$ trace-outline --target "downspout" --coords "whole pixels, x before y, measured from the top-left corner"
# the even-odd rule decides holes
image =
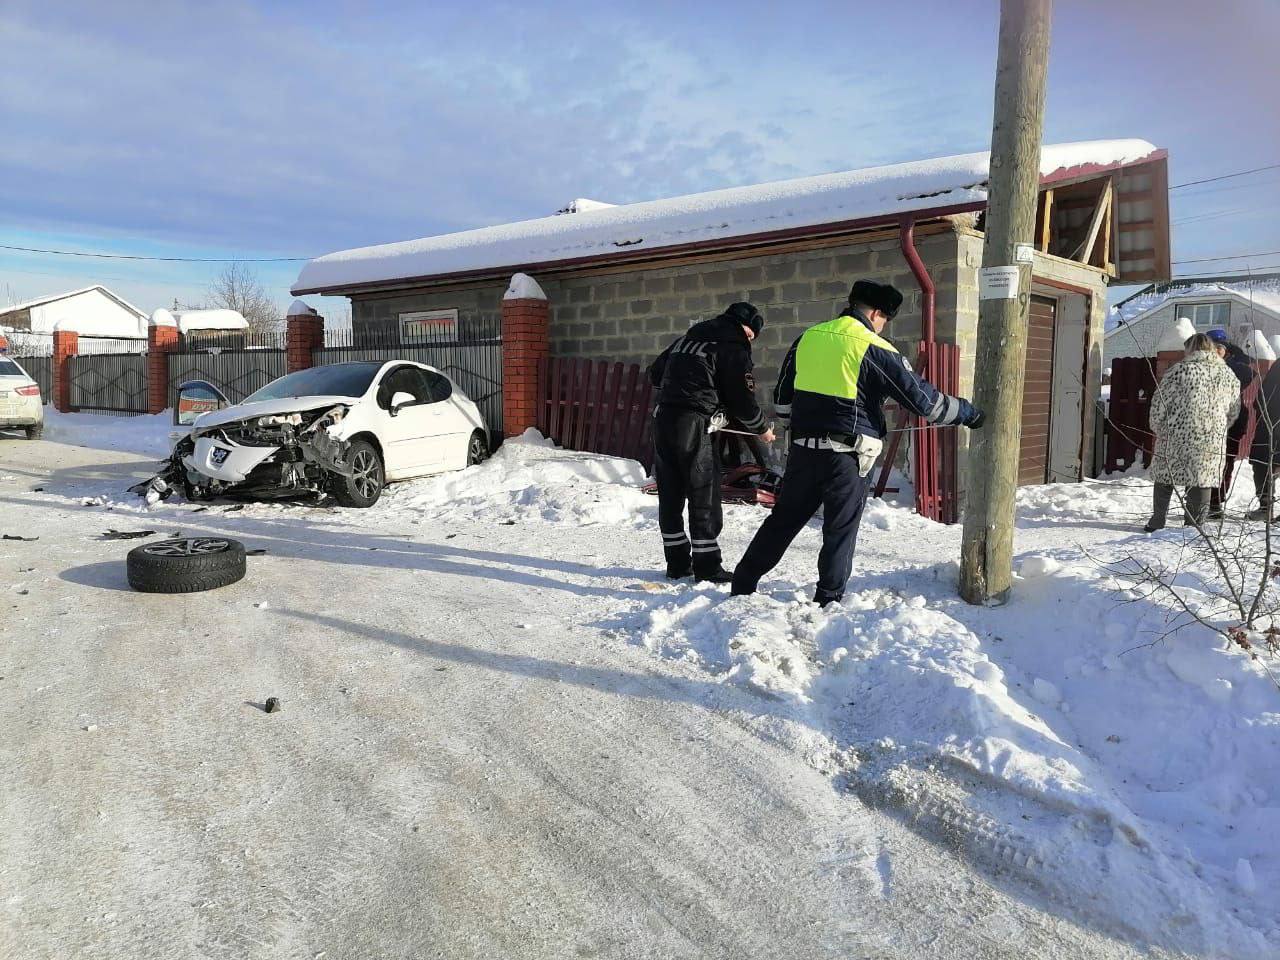
[[[935,285],[914,244],[914,216],[906,215],[900,219],[900,249],[916,280],[921,292],[922,333],[916,372],[932,382],[936,382],[933,344],[936,337],[935,310]],[[938,472],[938,446],[936,434],[931,430],[923,430],[918,433],[917,453],[913,480],[916,490],[916,508],[923,515],[937,520],[941,511],[937,478]],[[892,436],[876,487],[876,496],[882,496],[886,488],[890,471],[895,461],[900,443],[909,419],[909,415],[904,408],[899,414],[897,427]]]

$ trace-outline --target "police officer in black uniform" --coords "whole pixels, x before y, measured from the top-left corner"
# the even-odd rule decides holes
[[[848,307],[834,320],[811,327],[796,340],[784,360],[775,392],[775,412],[791,421],[792,440],[783,481],[774,509],[755,535],[733,578],[733,594],[753,594],[761,578],[776,566],[800,530],[823,507],[823,543],[818,559],[819,577],[814,599],[820,606],[842,598],[849,576],[871,472],[887,431],[881,404],[891,399],[933,424],[981,427],[983,414],[966,400],[944,394],[915,374],[893,345],[879,335],[901,306],[903,296],[894,286],[859,280],[850,291]]]
[[[767,443],[775,439],[757,404],[752,373],[751,342],[763,327],[763,318],[753,305],[740,301],[729,306],[722,315],[696,324],[662,353],[650,368],[651,381],[658,389],[658,402],[654,417],[654,472],[659,494],[659,522],[662,533],[667,577],[675,580],[691,574],[698,580],[727,584],[733,575],[723,569],[718,537],[722,527],[720,468],[711,435],[726,417]],[[685,533],[683,512],[688,502],[689,534]]]

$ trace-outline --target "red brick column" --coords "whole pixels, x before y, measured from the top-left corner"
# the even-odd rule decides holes
[[[314,313],[289,315],[286,320],[286,354],[287,372],[290,373],[313,367],[312,350],[324,346],[324,318]]]
[[[179,333],[176,326],[152,323],[148,328],[147,383],[148,412],[152,414],[162,413],[168,405],[168,354],[177,351],[179,343]]]
[[[1156,360],[1155,373],[1157,381],[1161,380],[1170,367],[1183,359],[1185,355],[1184,351],[1180,350],[1172,351],[1158,351],[1156,355]]]
[[[70,330],[55,330],[53,334],[52,378],[53,405],[60,412],[74,412],[70,398],[70,381],[69,358],[78,355],[78,333]]]
[[[506,437],[518,436],[537,423],[538,395],[537,369],[539,360],[549,356],[549,303],[544,299],[503,299],[502,307],[503,405],[504,433]]]
[[[9,343],[6,337],[2,334],[0,334],[0,353],[4,353],[8,351],[9,347]]]

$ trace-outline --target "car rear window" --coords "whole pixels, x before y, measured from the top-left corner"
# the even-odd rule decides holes
[[[0,357],[0,376],[25,376],[24,372],[14,361]]]
[[[248,397],[242,402],[249,403],[260,401],[315,396],[335,396],[359,398],[366,392],[383,364],[379,362],[350,362],[309,368],[287,375],[274,381]]]

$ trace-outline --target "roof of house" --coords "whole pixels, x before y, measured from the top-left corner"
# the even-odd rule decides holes
[[[148,315],[101,284],[96,284],[72,291],[38,298],[22,303],[6,307],[0,308],[0,316],[15,312],[29,309],[97,290],[135,314],[140,320]]]
[[[1269,280],[1237,283],[1195,283],[1161,293],[1154,292],[1131,298],[1113,308],[1110,320],[1114,325],[1105,335],[1109,337],[1126,327],[1142,321],[1171,303],[1231,300],[1263,310],[1280,320],[1280,281]]]
[[[751,237],[778,237],[836,225],[852,228],[891,223],[904,214],[923,213],[933,217],[986,207],[989,152],[889,165],[609,207],[587,208],[571,213],[402,242],[341,251],[308,261],[292,287],[294,295],[366,287],[393,281],[436,279],[504,270],[527,270],[654,250],[670,251],[704,243]],[[1061,183],[1165,156],[1164,152],[1144,140],[1106,140],[1044,146],[1041,156],[1042,183]]]

